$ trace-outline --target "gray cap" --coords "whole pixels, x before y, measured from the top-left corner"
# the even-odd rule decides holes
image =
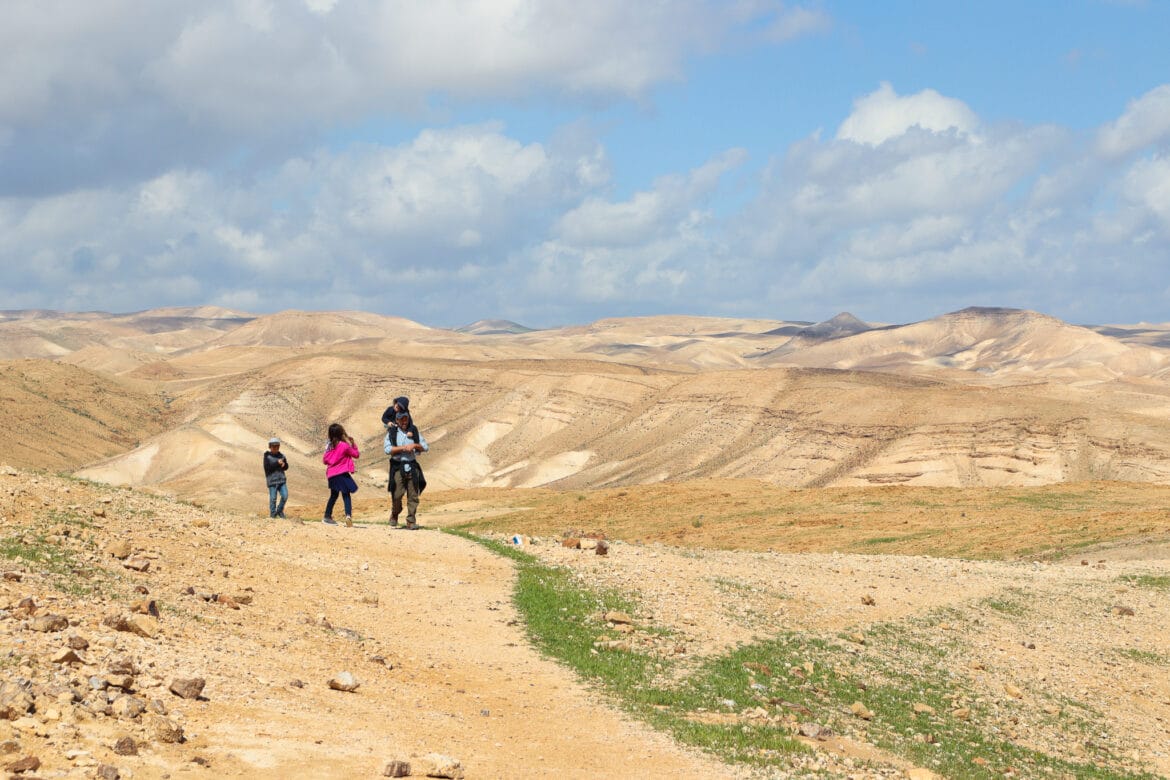
[[[404,410],[405,411],[400,411],[395,415],[396,419],[409,418],[409,412]]]
[[[268,444],[271,445],[277,445],[281,444],[281,440],[277,437],[273,437],[269,439]]]

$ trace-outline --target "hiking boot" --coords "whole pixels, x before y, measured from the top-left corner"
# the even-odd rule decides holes
[[[353,526],[352,517],[347,515],[345,518],[345,527],[350,528]]]
[[[408,530],[418,530],[419,526],[415,523],[411,522],[408,522],[405,527]]]
[[[397,517],[392,516],[389,521],[389,527],[394,528],[399,528],[399,522]]]
[[[324,524],[333,525],[337,525],[337,522],[330,517],[325,517],[321,520]]]

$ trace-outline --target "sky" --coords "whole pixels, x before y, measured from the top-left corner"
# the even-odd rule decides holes
[[[260,314],[290,309],[369,311],[447,328],[494,318],[545,328],[612,317],[676,314],[818,322],[845,311],[870,322],[909,323],[970,306],[1023,307],[1079,324],[1170,322],[1170,3],[1158,0],[936,1],[605,0],[0,0],[0,309],[128,312],[161,307],[209,305]]]

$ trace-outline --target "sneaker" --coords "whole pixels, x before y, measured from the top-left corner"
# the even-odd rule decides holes
[[[276,518],[281,519],[287,519],[286,515],[282,512],[280,512],[275,515]]]
[[[345,527],[349,528],[353,526],[352,517],[347,515],[345,518]]]
[[[399,528],[399,523],[397,518],[391,518],[389,522],[389,528]]]
[[[325,524],[333,525],[337,525],[337,522],[330,517],[324,517],[321,521]]]
[[[404,527],[408,530],[418,530],[419,526],[415,523],[406,523],[408,524]]]

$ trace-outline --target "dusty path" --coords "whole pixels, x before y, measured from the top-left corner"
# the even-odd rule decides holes
[[[0,630],[10,653],[4,679],[32,679],[39,704],[26,718],[0,721],[0,742],[8,738],[19,753],[38,756],[45,776],[91,777],[99,763],[120,767],[123,777],[359,778],[379,776],[390,759],[419,766],[421,757],[435,752],[459,759],[468,778],[736,777],[738,771],[680,746],[621,713],[529,646],[511,602],[514,573],[509,562],[470,542],[432,530],[412,532],[360,525],[350,529],[306,522],[249,518],[183,506],[136,493],[45,477],[6,474],[0,498],[0,525],[5,535],[40,524],[47,537],[83,549],[96,569],[110,570],[118,583],[96,597],[73,597],[52,586],[49,574],[25,565],[19,578],[0,580]],[[146,702],[159,701],[187,733],[182,745],[152,740],[141,720],[95,713],[91,678],[105,676],[114,657],[132,658],[137,671],[130,693]],[[158,634],[152,638],[115,630],[102,622],[105,615],[122,612],[144,592],[159,605]],[[13,612],[25,597],[37,601],[37,614],[64,614],[72,627],[59,633],[34,631]],[[174,676],[206,679],[202,700],[182,700],[165,690]],[[89,641],[82,663],[51,663],[70,632]],[[109,550],[119,541],[151,564],[145,572],[123,569]],[[362,683],[353,693],[330,689],[327,682],[346,671]],[[126,734],[140,741],[138,755],[116,755],[112,744]],[[71,686],[84,700],[65,706],[61,685]],[[213,593],[233,597],[242,607],[208,599]]]
[[[432,531],[390,531],[383,527],[330,528],[319,524],[273,524],[238,529],[249,560],[231,562],[255,593],[254,604],[236,622],[238,646],[222,653],[222,677],[209,676],[205,723],[195,712],[189,713],[193,730],[204,732],[205,752],[219,773],[251,777],[349,778],[378,775],[388,759],[412,760],[435,751],[460,759],[469,777],[733,777],[735,772],[624,717],[528,646],[510,601],[514,575],[510,563],[474,544]],[[354,694],[328,690],[326,681],[341,671],[351,671],[363,684]]]

